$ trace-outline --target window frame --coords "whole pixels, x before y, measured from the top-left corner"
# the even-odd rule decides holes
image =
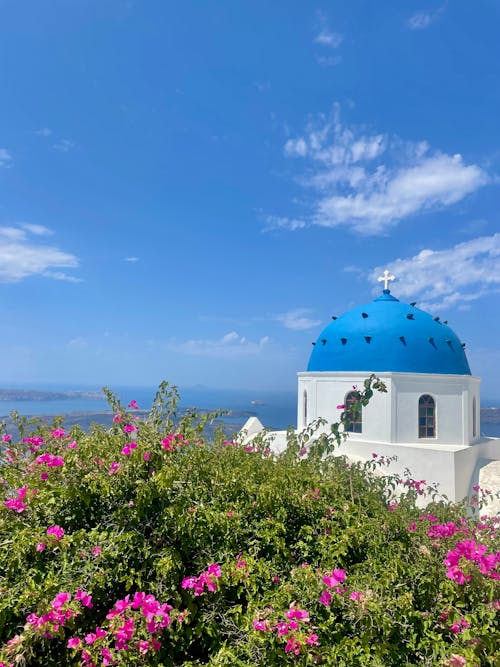
[[[418,428],[418,440],[435,440],[437,436],[437,414],[436,399],[430,394],[426,393],[420,395],[418,401],[418,420],[417,424]],[[432,410],[432,414],[429,414],[428,410]],[[432,431],[432,435],[428,434],[431,429]],[[422,410],[425,410],[424,414],[422,414]],[[422,401],[428,399],[424,402]]]
[[[363,408],[360,400],[361,396],[360,392],[356,390],[352,390],[346,394],[344,399],[345,411],[345,415],[348,421],[346,428],[346,432],[359,434],[363,433]],[[350,411],[350,406],[355,404],[359,406],[356,409],[356,414],[352,415],[354,419],[351,418]]]

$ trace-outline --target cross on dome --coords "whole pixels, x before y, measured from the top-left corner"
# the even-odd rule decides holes
[[[389,282],[391,282],[395,280],[395,276],[390,274],[390,272],[386,269],[383,274],[383,276],[378,277],[378,281],[380,282],[384,282],[384,291],[387,291],[389,288]]]

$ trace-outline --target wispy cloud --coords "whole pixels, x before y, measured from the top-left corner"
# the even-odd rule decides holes
[[[291,224],[287,226],[287,217],[275,216],[276,226],[297,229],[308,224],[330,227],[344,225],[364,234],[382,234],[405,218],[428,211],[446,207],[458,202],[490,181],[488,174],[478,165],[465,163],[460,154],[451,155],[432,149],[427,142],[405,142],[396,136],[371,132],[364,127],[347,127],[340,121],[340,110],[337,104],[329,117],[321,116],[307,125],[304,133],[286,141],[283,151],[286,157],[306,160],[306,174],[298,181],[314,193],[310,212],[306,217],[291,218]],[[273,215],[266,221],[272,226]]]
[[[52,246],[37,244],[31,239],[29,235],[40,236],[45,235],[51,231],[40,225],[23,225],[18,227],[10,226],[0,227],[0,282],[18,282],[26,278],[37,275],[59,280],[73,282],[80,282],[79,278],[67,274],[59,269],[77,268],[79,264],[77,257]]]
[[[472,302],[485,295],[500,291],[500,232],[491,236],[479,237],[444,250],[424,249],[413,257],[393,260],[387,266],[374,268],[372,278],[374,282],[384,269],[388,268],[398,279],[392,290],[398,297],[419,299],[419,306],[425,309],[448,308],[465,309]]]
[[[408,27],[412,30],[422,30],[427,28],[439,19],[446,9],[448,3],[446,3],[433,11],[419,11],[412,15],[408,20]]]
[[[317,16],[319,28],[313,42],[325,47],[336,49],[343,43],[343,36],[341,33],[334,31],[330,28],[328,20],[326,16],[323,12],[318,12]]]
[[[55,232],[42,225],[25,223],[21,225],[23,229],[34,235],[39,236],[46,236],[51,235]]]
[[[52,134],[52,130],[46,126],[35,131],[35,134],[40,136],[47,137],[51,136]]]
[[[294,330],[307,330],[318,326],[321,324],[321,320],[313,319],[307,316],[313,311],[311,309],[305,308],[298,308],[276,316],[276,320],[282,323],[286,328]]]
[[[218,339],[193,339],[182,342],[170,341],[167,345],[168,348],[187,355],[221,358],[236,358],[257,355],[261,353],[269,342],[269,337],[265,336],[256,342],[249,341],[245,337],[241,336],[235,331],[231,331]]]
[[[136,263],[140,261],[140,258],[135,256],[131,256],[129,257],[125,257],[123,261],[131,263]]]
[[[12,157],[10,151],[5,148],[0,148],[0,167],[9,168],[11,165],[12,161]]]
[[[80,350],[87,349],[89,345],[88,344],[87,340],[83,337],[82,336],[78,336],[66,342],[66,346],[70,349],[75,350]]]
[[[53,148],[58,151],[63,152],[68,152],[75,148],[77,144],[73,141],[68,139],[61,139],[54,144],[53,143]]]

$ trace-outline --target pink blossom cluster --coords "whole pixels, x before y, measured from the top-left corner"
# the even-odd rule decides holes
[[[322,580],[326,587],[322,592],[320,596],[319,601],[326,606],[330,606],[332,598],[331,590],[335,590],[336,593],[343,594],[346,590],[341,584],[346,580],[346,572],[342,569],[334,569],[330,575],[324,575]]]
[[[51,433],[51,437],[54,438],[58,439],[66,437],[66,433],[64,429],[62,428],[56,428],[58,429],[54,429]]]
[[[58,542],[63,537],[65,532],[63,528],[57,525],[53,525],[53,526],[48,527],[46,531],[47,535],[53,535],[56,539]]]
[[[132,451],[137,448],[137,443],[134,441],[128,443],[122,448],[121,453],[126,456],[131,455]]]
[[[423,488],[426,484],[426,480],[421,480],[419,481],[411,479],[406,479],[404,483],[405,486],[415,489],[419,495],[423,495],[425,488]]]
[[[199,596],[207,592],[213,592],[217,590],[217,579],[221,578],[222,572],[220,566],[217,564],[210,564],[206,570],[201,573],[199,577],[191,576],[183,579],[181,585],[183,589],[192,589],[195,596]]]
[[[461,530],[460,526],[453,522],[446,522],[448,523],[432,525],[428,530],[427,535],[432,538],[441,538],[450,537]]]
[[[277,638],[285,638],[286,642],[284,649],[286,653],[291,653],[294,655],[299,655],[303,647],[307,650],[307,646],[319,646],[318,635],[314,633],[312,629],[303,626],[311,621],[307,610],[301,609],[293,602],[289,609],[285,614],[286,620],[272,624],[267,620],[254,619],[253,624],[254,629],[261,632],[276,632]]]
[[[27,490],[27,486],[24,486],[16,490],[16,497],[4,501],[4,505],[8,508],[13,510],[19,513],[23,512],[27,508],[27,504],[24,502],[26,498]]]
[[[475,563],[481,573],[495,580],[500,580],[500,575],[497,567],[500,563],[500,551],[490,554],[486,554],[487,546],[478,543],[474,540],[466,540],[456,543],[455,548],[447,553],[443,563],[447,569],[446,576],[461,585],[471,580],[472,575],[463,571],[463,567],[462,560],[472,563]]]
[[[56,456],[49,453],[45,453],[35,458],[35,463],[38,465],[45,464],[49,467],[60,467],[64,465],[64,459],[60,456]]]
[[[125,434],[129,434],[138,430],[138,429],[135,425],[131,424],[125,424],[123,427],[123,431]]]
[[[52,601],[50,610],[40,616],[34,613],[30,614],[25,621],[37,632],[46,638],[51,639],[61,628],[65,626],[66,622],[80,614],[80,612],[69,606],[71,599],[71,595],[66,592],[59,592]],[[91,607],[91,596],[79,590],[74,598],[81,601],[82,606],[86,606]]]
[[[129,594],[123,600],[118,600],[106,616],[107,624],[107,629],[97,626],[94,632],[90,632],[82,639],[76,636],[69,639],[67,644],[68,648],[81,651],[82,664],[91,667],[97,666],[95,660],[100,659],[103,666],[116,664],[119,652],[136,650],[141,656],[145,656],[150,650],[158,651],[162,645],[158,637],[165,629],[171,625],[171,616],[172,606],[160,602],[152,595],[137,591],[132,598]],[[148,639],[139,639],[144,635],[141,630],[144,624]]]
[[[30,446],[29,448],[32,453],[35,453],[45,441],[42,437],[27,437],[23,438],[23,443],[29,444]]]
[[[174,434],[170,434],[165,437],[161,442],[163,450],[167,451],[171,451],[182,445],[187,444],[188,442],[181,433]]]

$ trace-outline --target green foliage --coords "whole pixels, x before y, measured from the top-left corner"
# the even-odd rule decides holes
[[[177,391],[163,383],[148,418],[141,422],[106,389],[116,420],[111,429],[94,426],[88,434],[77,428],[64,434],[57,421],[50,425],[17,420],[24,440],[14,444],[5,437],[0,470],[0,664],[56,666],[94,664],[186,666],[317,665],[360,667],[427,665],[500,665],[499,586],[494,576],[499,564],[483,573],[474,561],[459,562],[468,580],[461,584],[449,577],[443,561],[458,542],[468,540],[484,547],[487,555],[499,549],[495,521],[474,519],[466,504],[451,504],[430,495],[424,512],[415,505],[423,488],[379,473],[386,460],[352,464],[335,453],[350,415],[342,413],[339,424],[315,423],[300,435],[290,430],[287,449],[280,455],[271,454],[265,435],[247,445],[225,440],[221,432],[209,443],[203,437],[205,425],[222,413],[198,415],[193,411],[176,420]],[[153,646],[145,614],[129,605],[123,616],[105,619],[115,602],[142,591],[171,606],[167,625],[156,633],[162,646]],[[33,620],[53,611],[62,591],[72,596],[59,607],[68,615],[64,622],[39,625]],[[128,618],[135,624],[134,636],[121,648],[115,646],[118,625]],[[384,386],[372,376],[359,392],[361,406]],[[452,534],[435,537],[430,528],[453,523]],[[77,600],[77,591],[92,595],[92,607]],[[67,648],[69,638],[81,638],[81,648]],[[63,528],[63,536],[46,534],[51,525]],[[86,642],[97,627],[107,636]]]

